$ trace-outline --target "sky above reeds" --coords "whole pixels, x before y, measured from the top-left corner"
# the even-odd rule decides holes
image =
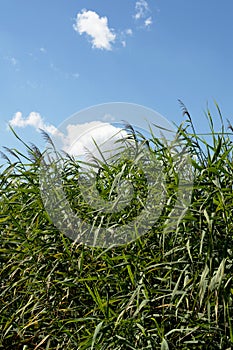
[[[38,131],[39,127],[52,134],[57,126],[74,113],[94,105],[109,102],[127,102],[139,104],[156,110],[171,122],[180,124],[183,119],[178,100],[181,99],[189,108],[198,131],[206,132],[207,124],[203,113],[208,101],[211,108],[215,99],[218,103],[225,117],[233,121],[232,101],[233,87],[233,2],[229,0],[222,2],[216,0],[208,1],[121,0],[48,0],[7,0],[0,3],[0,67],[1,75],[0,132],[1,146],[14,147],[16,141],[6,124],[11,121],[15,129],[24,139],[40,145],[43,141]]]

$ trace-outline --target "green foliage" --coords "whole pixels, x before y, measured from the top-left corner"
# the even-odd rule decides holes
[[[151,152],[155,152],[166,168],[169,198],[160,219],[148,233],[127,245],[104,250],[75,243],[58,231],[44,209],[40,194],[38,173],[41,155],[36,146],[26,145],[29,155],[25,156],[16,150],[7,150],[14,157],[15,163],[5,155],[6,164],[0,175],[0,328],[0,349],[6,350],[47,349],[88,350],[153,349],[231,349],[233,345],[233,283],[232,279],[233,255],[232,187],[233,183],[233,143],[222,125],[221,133],[215,133],[211,113],[207,112],[213,142],[208,142],[196,134],[189,114],[183,105],[183,112],[188,118],[177,130],[190,151],[195,177],[191,203],[189,209],[172,232],[164,230],[177,184],[176,172],[172,167],[172,158],[164,145],[160,145],[152,133],[149,147]],[[132,182],[135,188],[128,219],[140,211],[135,198],[139,195],[143,202],[147,194],[146,179],[135,164],[121,161],[114,167],[103,167],[98,175],[97,188],[103,199],[114,198],[113,183],[118,173],[122,172],[122,177],[127,177],[127,167],[134,167]],[[66,164],[63,181],[67,197],[72,205],[83,217],[91,220],[94,214],[80,194],[77,184],[79,167],[69,158]],[[111,220],[119,221],[119,214],[111,215]]]

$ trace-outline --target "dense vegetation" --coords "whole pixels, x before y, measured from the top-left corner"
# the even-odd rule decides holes
[[[233,230],[232,213],[233,195],[232,191],[233,177],[233,145],[230,128],[224,127],[221,114],[217,106],[222,125],[222,130],[216,134],[210,112],[206,114],[209,121],[211,140],[196,134],[188,110],[183,110],[186,121],[176,130],[189,149],[195,175],[191,202],[188,210],[172,232],[164,230],[172,201],[167,200],[167,205],[160,218],[149,232],[127,245],[104,249],[89,247],[80,243],[75,243],[56,228],[46,211],[41,200],[38,175],[41,154],[37,147],[25,145],[29,155],[22,154],[15,149],[7,149],[7,153],[1,155],[5,158],[5,165],[0,175],[0,321],[0,349],[7,350],[46,349],[78,350],[91,349],[109,350],[132,349],[142,350],[147,349],[231,349],[233,345]],[[85,207],[85,198],[77,200],[74,177],[78,172],[70,158],[67,164],[69,176],[64,182],[67,196],[72,204],[83,217],[92,218],[91,208]],[[160,156],[168,168],[172,161],[167,151],[151,134],[150,150]],[[108,186],[100,190],[107,178],[114,181],[114,172],[120,169],[105,166],[98,182],[99,190],[105,197]],[[175,177],[170,177],[170,195],[174,196]],[[133,179],[140,185],[140,172],[136,168]],[[138,214],[134,198],[132,204],[135,211],[129,211],[129,215]],[[146,197],[145,186],[141,186],[142,199]]]

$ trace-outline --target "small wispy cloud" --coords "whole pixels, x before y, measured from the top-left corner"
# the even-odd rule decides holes
[[[64,71],[57,66],[52,62],[50,62],[50,66],[49,64],[51,70],[59,76],[66,79],[78,79],[80,76],[81,75],[77,72],[73,73],[67,72],[69,71]]]
[[[30,88],[31,89],[36,89],[40,86],[37,85],[39,84],[34,81],[28,80],[26,82],[26,86]]]
[[[39,50],[41,53],[47,53],[47,51],[44,47],[40,47]]]
[[[125,30],[125,34],[131,36],[133,33],[132,29],[130,28],[129,28]]]
[[[56,127],[50,124],[45,123],[45,122],[39,113],[35,112],[32,112],[25,118],[24,119],[22,113],[18,111],[9,122],[9,125],[13,127],[24,128],[28,126],[35,128],[39,133],[40,129],[41,129],[45,131],[54,136],[57,136],[62,137],[63,135]]]
[[[78,79],[80,76],[80,74],[78,73],[73,73],[72,76],[74,79]]]
[[[16,71],[19,71],[19,60],[17,59],[13,56],[4,56],[3,59],[9,63]]]
[[[18,64],[18,60],[14,57],[10,57],[12,58],[9,58],[9,60],[13,66],[16,66]]]
[[[153,23],[152,18],[153,17],[148,17],[144,22],[145,27],[148,27]]]
[[[133,16],[133,18],[137,21],[142,21],[144,27],[149,27],[153,22],[152,18],[150,15],[151,11],[149,7],[148,2],[145,0],[137,0],[135,6],[135,13]]]
[[[122,46],[125,47],[127,46],[127,41],[128,37],[133,35],[133,30],[130,28],[128,28],[122,31],[118,34],[118,40],[120,40]]]
[[[107,121],[110,122],[111,120],[111,122],[115,121],[115,117],[112,115],[108,113],[104,115],[102,119],[103,121]]]
[[[136,0],[135,9],[135,13],[134,17],[136,20],[140,19],[145,18],[149,11],[149,6],[147,2],[148,1],[142,0],[138,0],[137,2]]]
[[[96,12],[89,10],[84,9],[79,13],[78,13],[76,18],[76,22],[73,26],[74,30],[81,35],[85,33],[91,38],[92,47],[95,48],[105,50],[112,50],[112,45],[116,39],[116,35],[113,29],[109,28],[108,23],[108,17],[100,17]]]

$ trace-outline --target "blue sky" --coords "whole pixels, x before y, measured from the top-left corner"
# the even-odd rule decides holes
[[[98,104],[109,102],[127,102],[139,104],[156,110],[170,121],[179,124],[184,120],[177,100],[181,99],[189,108],[198,131],[203,132],[207,131],[207,124],[203,112],[208,101],[211,109],[216,116],[213,100],[217,101],[225,117],[233,121],[232,95],[233,91],[233,2],[229,0],[222,2],[214,0],[210,1],[120,0],[7,0],[0,3],[0,70],[1,74],[0,87],[0,145],[11,147],[18,145],[14,137],[5,127],[10,120],[15,120],[15,131],[26,140],[40,145],[44,143],[41,136],[36,130],[37,125],[46,125],[48,130],[61,124],[65,119],[82,109]],[[216,118],[216,130],[220,125]]]

